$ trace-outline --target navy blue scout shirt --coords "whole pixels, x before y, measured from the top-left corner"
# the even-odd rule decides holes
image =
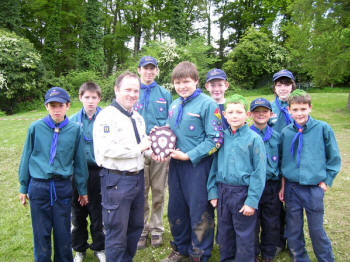
[[[279,108],[277,104],[276,106],[276,101],[275,101],[271,103],[273,115],[269,120],[269,122],[268,124],[275,130],[279,133],[283,130],[282,129],[288,125],[286,122],[284,114]],[[288,102],[286,101],[281,101],[281,100],[277,98],[278,102],[280,103],[281,107],[285,108],[288,106]]]
[[[225,117],[224,117],[222,112],[224,111],[224,104],[218,104],[219,106],[221,117],[222,121],[222,125],[224,131],[225,130],[229,127],[229,125]]]
[[[95,120],[98,113],[97,110],[90,120],[84,109],[81,110],[75,114],[70,117],[70,120],[79,124],[82,128],[82,132],[84,143],[84,148],[86,160],[88,165],[91,166],[97,166],[95,159],[94,153],[93,142],[93,125]]]
[[[264,143],[260,136],[250,129],[246,123],[233,134],[230,127],[224,131],[224,142],[218,152],[214,157],[207,183],[208,199],[209,200],[218,198],[218,193],[217,184],[220,183],[236,186],[248,186],[248,196],[244,203],[250,207],[257,209],[259,201],[264,190],[266,178],[266,153]]]
[[[75,123],[70,121],[67,125],[60,130],[58,137],[56,155],[52,164],[49,163],[50,155],[50,149],[54,131],[52,128],[48,127],[46,123],[42,120],[39,120],[32,123],[29,127],[20,163],[19,170],[20,193],[27,194],[28,192],[28,185],[30,177],[42,179],[49,179],[56,175],[67,177],[71,176],[74,172],[75,176],[75,181],[80,195],[87,195],[87,187],[88,171],[84,151],[84,146],[80,126]]]
[[[272,130],[272,133],[271,138],[264,142],[266,153],[267,162],[266,171],[266,180],[280,180],[280,153],[281,147],[280,134],[278,133],[274,130]],[[259,134],[263,139],[266,133],[267,127],[265,127],[265,128],[261,130],[257,129],[258,131],[259,132],[254,131],[258,134]]]
[[[134,110],[141,114],[145,121],[146,125],[146,133],[149,134],[150,130],[155,126],[164,126],[167,121],[169,108],[172,101],[172,97],[169,91],[157,84],[153,89],[152,87],[148,102],[147,111],[141,103],[141,102],[144,95],[145,89],[140,89],[139,99],[138,103],[134,106]]]
[[[341,162],[339,151],[333,131],[327,123],[309,117],[309,119],[303,127],[302,138],[302,146],[300,154],[300,164],[298,168],[297,163],[297,155],[298,139],[294,146],[294,155],[291,155],[291,147],[293,139],[299,130],[294,124],[294,122],[283,129],[281,133],[282,149],[282,159],[281,168],[282,174],[287,180],[298,183],[302,185],[316,185],[323,181],[329,186],[331,186],[335,177],[340,170]]]
[[[182,118],[177,128],[176,125],[176,120],[178,113],[179,106],[182,102],[180,98],[177,99],[171,104],[169,112],[169,118],[168,122],[171,129],[177,137],[176,147],[180,149],[182,152],[187,153],[192,163],[195,164],[199,163],[202,159],[216,152],[222,143],[223,139],[221,116],[217,103],[210,97],[202,93],[199,94],[199,95],[189,100],[184,104]]]

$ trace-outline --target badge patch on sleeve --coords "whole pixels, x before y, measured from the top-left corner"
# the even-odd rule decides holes
[[[220,120],[221,120],[221,115],[220,110],[221,109],[217,108],[214,113],[215,116]]]
[[[108,126],[104,126],[104,133],[110,133],[110,127]]]

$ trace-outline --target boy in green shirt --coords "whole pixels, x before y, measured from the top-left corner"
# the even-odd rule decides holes
[[[323,226],[324,206],[323,202],[324,194],[340,170],[341,162],[339,151],[333,131],[329,125],[325,122],[313,119],[310,115],[312,109],[311,98],[304,90],[295,90],[288,99],[289,109],[293,122],[282,130],[281,134],[282,148],[282,159],[281,170],[286,185],[281,187],[280,198],[285,201],[286,209],[286,230],[285,234],[288,240],[288,245],[292,255],[293,261],[310,261],[305,248],[305,243],[303,227],[304,222],[303,213],[305,208],[307,218],[309,231],[313,249],[318,261],[334,261],[334,257],[332,251],[331,243],[324,230]]]
[[[100,262],[105,262],[104,245],[105,238],[103,230],[102,219],[101,194],[100,181],[99,173],[101,169],[96,163],[94,154],[92,133],[93,131],[93,125],[97,115],[102,110],[98,105],[101,98],[101,90],[99,86],[92,82],[86,82],[81,85],[79,91],[79,98],[83,105],[80,111],[73,115],[70,120],[79,124],[82,129],[84,144],[84,149],[89,173],[88,186],[89,204],[86,206],[79,205],[77,201],[78,195],[77,188],[73,185],[72,220],[72,247],[76,252],[74,262],[82,262],[86,254],[86,249],[91,248]],[[88,243],[87,217],[90,216],[90,227],[92,242],[91,246]]]
[[[72,262],[71,219],[72,183],[72,174],[79,193],[78,201],[83,206],[88,203],[87,186],[88,173],[83,146],[83,140],[79,126],[68,119],[66,112],[70,106],[70,98],[67,92],[59,87],[53,87],[46,92],[45,99],[45,106],[49,113],[46,117],[31,124],[28,131],[19,168],[20,196],[20,202],[24,205],[29,197],[30,203],[34,241],[34,258],[36,262],[42,262],[51,261],[51,231],[53,231],[54,247],[54,260],[62,262]]]

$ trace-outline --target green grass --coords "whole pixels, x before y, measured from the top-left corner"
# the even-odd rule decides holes
[[[0,261],[19,262],[33,261],[33,250],[31,221],[29,207],[23,207],[20,203],[18,197],[18,188],[17,173],[19,161],[27,129],[33,120],[41,118],[47,114],[43,106],[40,110],[32,111],[9,116],[0,116],[0,204],[1,208],[0,223]],[[335,131],[342,158],[342,169],[335,180],[333,187],[326,193],[325,202],[325,225],[326,231],[332,242],[336,261],[349,261],[350,253],[349,245],[350,241],[350,193],[350,145],[349,141],[350,133],[350,111],[345,109],[348,96],[348,91],[336,93],[312,93],[313,105],[312,117],[329,122]],[[164,236],[165,244],[162,248],[149,248],[137,252],[134,262],[147,262],[158,261],[169,253],[171,236],[165,208],[164,218],[165,226]],[[306,246],[312,261],[317,261],[313,254],[310,239],[306,233]],[[79,110],[81,104],[74,100],[68,114],[69,116]],[[250,102],[261,94],[255,90],[244,94]],[[274,261],[291,261],[288,254],[284,252]],[[215,245],[211,261],[219,261],[218,247]],[[92,252],[88,250],[86,262],[97,261]],[[262,95],[271,100],[274,95]]]

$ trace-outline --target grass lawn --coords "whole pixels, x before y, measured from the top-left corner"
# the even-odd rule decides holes
[[[41,110],[0,117],[0,204],[1,208],[0,223],[0,261],[9,262],[22,262],[33,261],[33,250],[31,221],[29,207],[23,207],[20,203],[18,197],[18,183],[17,174],[18,166],[27,129],[32,121],[44,117],[47,113],[43,106]],[[336,261],[350,261],[350,190],[350,145],[349,141],[350,133],[350,112],[346,108],[348,93],[342,92],[340,93],[312,93],[313,103],[313,110],[311,114],[314,118],[324,120],[331,124],[335,132],[342,157],[342,168],[335,181],[333,187],[325,194],[325,216],[324,223],[326,231],[332,242]],[[171,238],[165,207],[164,219],[165,225],[164,246],[156,249],[150,248],[137,252],[134,262],[144,262],[158,261],[170,252],[169,242]],[[310,240],[306,233],[306,245],[312,261],[317,261],[313,254]],[[72,104],[69,115],[79,110],[81,104],[77,101]],[[291,261],[288,254],[284,252],[274,261]],[[219,261],[218,247],[215,245],[211,261]],[[92,252],[88,250],[86,262],[97,261]],[[246,93],[247,98],[251,101],[259,95],[255,93]],[[272,95],[266,95],[265,97],[272,100]]]

